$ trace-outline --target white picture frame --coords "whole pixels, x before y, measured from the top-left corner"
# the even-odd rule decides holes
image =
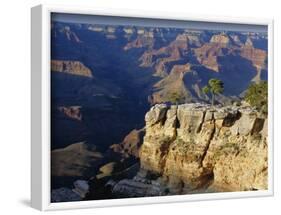
[[[39,5],[31,9],[32,17],[31,16],[32,30],[31,34],[32,50],[32,60],[31,64],[32,74],[32,106],[32,150],[31,167],[32,171],[31,180],[31,206],[39,210],[58,210],[63,209],[86,208],[148,204],[175,202],[201,201],[205,200],[226,199],[266,196],[272,196],[274,192],[273,173],[273,152],[274,148],[273,139],[273,44],[273,19],[267,19],[240,18],[216,17],[189,16],[185,14],[166,13],[154,11],[132,11],[122,10],[89,8],[68,6]],[[239,192],[213,193],[154,197],[132,198],[109,200],[98,200],[74,202],[56,203],[51,203],[50,198],[50,15],[52,12],[65,13],[84,14],[132,17],[195,21],[223,23],[250,24],[257,25],[266,25],[268,28],[268,71],[269,93],[269,120],[268,129],[269,133],[268,156],[268,190],[252,192],[247,191]]]

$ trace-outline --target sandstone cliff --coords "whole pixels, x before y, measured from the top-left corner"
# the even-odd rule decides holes
[[[207,186],[210,186],[217,190],[241,191],[244,190],[267,189],[267,119],[262,116],[256,111],[249,107],[231,107],[215,108],[210,106],[198,104],[187,104],[176,106],[169,106],[161,104],[153,107],[145,116],[146,126],[146,133],[143,144],[140,150],[140,154],[141,168],[160,175],[165,178],[168,184],[173,184],[176,180],[187,192]]]
[[[205,104],[195,103],[191,104],[173,105],[160,104],[153,106],[145,116],[145,129],[134,130],[127,135],[122,143],[113,145],[104,158],[97,156],[96,152],[86,152],[90,156],[94,156],[96,166],[99,170],[93,171],[89,183],[89,191],[84,199],[98,199],[172,195],[213,192],[238,191],[266,190],[268,177],[267,124],[267,118],[253,108],[244,106],[213,107]],[[60,170],[59,165],[62,161],[58,160],[52,164],[52,170]],[[67,150],[56,150],[51,153],[59,153],[57,157],[62,158]],[[68,169],[73,170],[73,165]]]

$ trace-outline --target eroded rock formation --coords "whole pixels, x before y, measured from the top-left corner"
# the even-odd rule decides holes
[[[123,155],[127,157],[131,155],[135,157],[139,157],[139,149],[142,144],[144,133],[144,129],[138,129],[140,130],[134,129],[128,134],[120,144],[114,144],[111,146],[110,147],[114,152],[123,154]]]
[[[91,70],[88,68],[82,63],[78,61],[69,61],[55,60],[51,60],[51,70],[55,72],[59,72],[66,73],[70,74],[75,75],[83,76],[91,78],[93,77],[92,74]]]
[[[146,133],[143,144],[140,151],[141,168],[159,174],[163,177],[166,177],[168,182],[177,180],[182,183],[185,188],[191,191],[197,189],[210,183],[218,189],[238,191],[239,190],[267,189],[267,124],[266,119],[253,109],[249,107],[231,107],[215,108],[210,106],[198,104],[187,104],[176,106],[171,106],[163,105],[155,105],[146,115]]]

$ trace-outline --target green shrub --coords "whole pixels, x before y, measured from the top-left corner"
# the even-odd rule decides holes
[[[266,81],[262,81],[259,83],[252,83],[247,90],[244,98],[251,106],[256,107],[256,108],[264,113],[267,113],[268,111],[268,84]]]
[[[212,97],[212,105],[214,105],[215,101],[215,97],[218,93],[219,94],[223,93],[224,89],[224,84],[221,80],[217,79],[211,79],[208,81],[208,85],[204,86],[202,89],[203,93],[207,95],[207,94],[211,93]]]

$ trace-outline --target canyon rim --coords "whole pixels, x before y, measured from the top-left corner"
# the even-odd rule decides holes
[[[51,20],[51,202],[62,202],[174,195],[186,195],[205,193],[268,190],[268,115],[267,111],[268,47],[267,29],[255,26],[227,24],[211,28],[208,23],[181,21],[164,25],[157,25],[158,21],[134,18],[129,23],[118,17],[107,17],[72,14],[52,13]]]

